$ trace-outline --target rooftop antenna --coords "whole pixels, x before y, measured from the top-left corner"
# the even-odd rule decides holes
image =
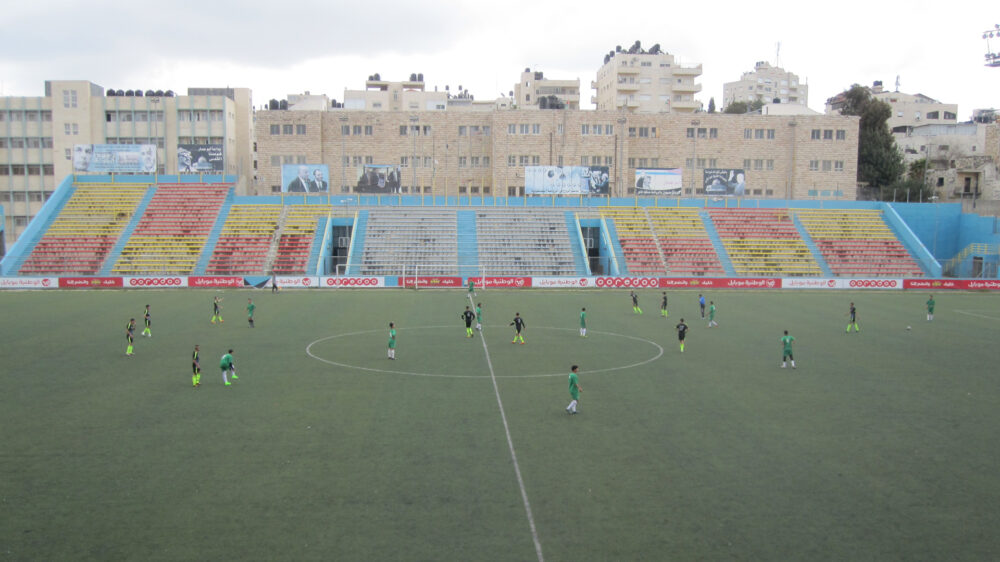
[[[896,76],[895,85],[895,92],[899,92],[900,88],[900,76],[898,75]]]
[[[776,46],[776,55],[775,64],[776,68],[781,66],[780,61],[780,54],[781,42],[779,41]]]

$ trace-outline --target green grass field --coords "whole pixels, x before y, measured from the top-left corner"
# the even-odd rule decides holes
[[[696,291],[670,291],[670,319],[659,317],[659,290],[640,291],[643,316],[633,314],[627,291],[486,291],[478,294],[486,316],[483,337],[466,338],[459,315],[469,303],[465,291],[182,291],[0,292],[3,389],[0,398],[0,560],[987,560],[1000,558],[1000,407],[996,368],[1000,294],[938,293],[935,321],[925,321],[925,292],[713,292],[720,327],[708,329],[698,315]],[[571,363],[581,366],[580,415],[568,416],[567,374]],[[232,347],[240,379],[226,388],[217,367],[219,357]],[[780,368],[783,329],[795,336],[796,370]],[[202,388],[192,389],[189,357],[194,343],[202,345]],[[510,321],[517,310],[526,318],[526,345],[511,345]],[[137,318],[136,356],[125,358],[124,326],[131,315]],[[387,322],[398,324],[397,361],[386,360]],[[847,305],[856,301],[862,332],[845,334]],[[210,325],[212,296],[224,296],[224,325]],[[682,355],[673,327],[682,316],[692,326]],[[144,304],[152,304],[153,338],[140,337]],[[257,328],[248,328],[244,309],[248,296],[257,303]],[[578,337],[579,310],[587,306],[589,338]]]

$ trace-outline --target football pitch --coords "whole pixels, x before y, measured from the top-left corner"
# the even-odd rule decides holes
[[[461,314],[471,302],[466,290],[390,290],[50,291],[0,293],[3,390],[0,396],[0,560],[983,560],[1000,558],[1000,388],[996,371],[1000,294],[938,293],[935,319],[926,321],[926,292],[714,291],[704,295],[718,306],[718,327],[707,328],[698,310],[698,291],[669,291],[669,318],[660,317],[660,290],[638,290],[643,315],[634,314],[628,291],[482,290],[473,301],[483,303],[484,329],[468,339]],[[580,365],[580,414],[567,415],[569,366]],[[226,387],[217,365],[232,348],[239,379]],[[796,369],[781,367],[783,329],[793,335]],[[201,345],[202,386],[192,388],[190,361],[194,344]],[[514,313],[526,319],[525,345],[511,344]],[[136,318],[135,356],[125,357],[125,326]],[[856,302],[861,332],[845,332],[849,302]],[[398,329],[396,361],[386,359],[389,321]],[[684,353],[679,350],[675,326],[683,316],[690,328]],[[224,324],[210,324],[213,296],[222,296]],[[151,304],[152,338],[141,337],[145,304]],[[255,328],[248,327],[245,308],[250,296],[257,306]],[[587,338],[578,335],[582,307],[587,309]]]

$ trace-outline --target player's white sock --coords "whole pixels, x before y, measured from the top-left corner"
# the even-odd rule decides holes
[[[792,359],[791,364],[792,368],[795,368],[795,361],[793,360]]]
[[[477,330],[481,331],[482,329],[482,327],[480,323],[477,323]]]
[[[224,379],[224,383],[229,384],[229,383],[226,370],[225,372],[224,370],[222,373]]]
[[[781,368],[786,368],[786,362],[782,361],[784,362],[782,363]]]
[[[572,400],[566,409],[571,412],[576,410],[577,400]]]

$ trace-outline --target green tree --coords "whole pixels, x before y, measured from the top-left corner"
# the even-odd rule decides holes
[[[908,166],[905,177],[881,189],[881,199],[889,201],[930,202],[935,200],[936,192],[935,188],[927,183],[925,175],[928,160],[922,159],[913,162]]]
[[[742,114],[756,112],[762,108],[764,104],[763,100],[757,99],[759,100],[754,100],[749,103],[741,101],[735,101],[733,102],[723,110],[723,113],[730,114]]]
[[[892,185],[898,182],[904,171],[904,163],[890,131],[887,122],[891,115],[891,106],[873,98],[868,88],[855,84],[843,93],[845,100],[840,112],[843,115],[860,116],[859,146],[858,151],[858,181],[866,183],[872,188],[879,188]]]
[[[708,113],[715,113],[716,111],[716,106],[715,102],[714,97],[711,97],[708,106]]]

